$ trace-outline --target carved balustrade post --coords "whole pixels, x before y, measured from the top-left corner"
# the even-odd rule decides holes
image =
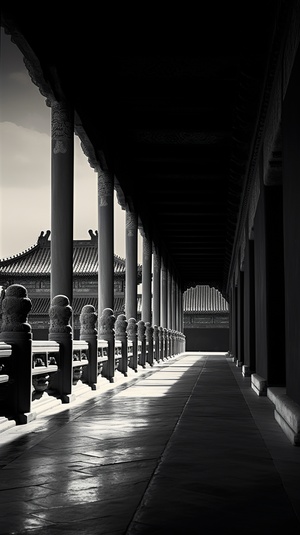
[[[168,332],[169,346],[169,357],[171,358],[173,355],[173,330],[171,329],[170,328]]]
[[[116,319],[111,308],[105,308],[102,313],[99,320],[99,334],[100,338],[108,342],[108,361],[104,363],[103,370],[103,375],[112,383],[114,382],[115,370],[115,332],[114,327]]]
[[[11,373],[10,374],[13,380],[6,404],[7,404],[8,415],[13,417],[18,424],[24,424],[35,418],[31,411],[32,389],[32,336],[31,327],[27,322],[27,318],[32,306],[25,287],[17,284],[13,284],[6,289],[2,302],[2,323],[0,336],[0,340],[12,346],[12,354],[10,358]]]
[[[165,326],[163,329],[163,334],[164,352],[164,359],[167,359],[168,357],[168,330]]]
[[[146,354],[147,362],[151,365],[149,366],[153,366],[153,334],[154,330],[150,323],[151,322],[146,322],[145,325],[146,329],[145,333],[146,339],[146,348],[147,346]]]
[[[153,332],[153,359],[159,362],[160,358],[159,349],[159,327],[156,325],[154,325]]]
[[[171,356],[171,330],[169,327],[167,330],[167,358],[170,358]]]
[[[169,334],[170,342],[170,350],[169,348],[170,357],[173,357],[175,353],[174,352],[174,331],[175,330],[171,329]]]
[[[164,336],[163,327],[159,326],[158,328],[159,332],[159,360],[164,360]]]
[[[181,351],[184,352],[186,351],[186,338],[184,334],[182,332],[181,335]]]
[[[139,359],[138,364],[142,366],[144,369],[146,366],[146,343],[145,330],[146,332],[145,322],[142,320],[140,320],[137,325],[138,325],[138,339],[140,348]]]
[[[129,366],[136,372],[137,372],[138,364],[138,355],[137,334],[137,328],[138,330],[136,319],[131,317],[128,321],[127,329],[127,333],[128,341],[132,343],[133,349],[133,354],[131,358],[130,357]]]
[[[59,369],[58,371],[51,380],[51,388],[57,391],[60,397],[64,403],[70,403],[73,399],[72,393],[73,375],[73,350],[72,346],[73,338],[72,328],[70,325],[70,319],[72,315],[72,309],[69,303],[68,297],[64,295],[57,295],[52,300],[49,311],[50,325],[48,339],[58,342],[60,347],[59,356]]]
[[[117,318],[115,325],[115,339],[121,342],[121,348],[122,356],[120,364],[119,369],[124,375],[126,378],[128,375],[128,352],[127,335],[127,331],[126,331],[128,323],[125,314],[120,314]]]
[[[178,342],[179,334],[177,330],[175,332],[175,353],[176,355],[179,354],[180,350],[179,352]]]
[[[97,314],[93,305],[85,305],[82,309],[80,316],[80,340],[83,340],[87,342],[89,346],[89,355],[88,374],[87,381],[92,390],[97,390],[98,372],[98,358],[97,335],[97,329],[95,328],[97,320]]]

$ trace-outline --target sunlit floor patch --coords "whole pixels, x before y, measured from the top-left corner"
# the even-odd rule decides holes
[[[139,386],[137,385],[131,388],[119,393],[116,397],[157,397],[166,395],[172,386],[173,385],[162,385],[164,386],[156,385],[150,386],[144,385]]]

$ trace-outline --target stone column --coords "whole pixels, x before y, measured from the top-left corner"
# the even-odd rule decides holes
[[[175,284],[175,317],[174,328],[177,332],[180,330],[179,327],[179,290],[178,281],[176,277]]]
[[[108,308],[114,310],[114,185],[112,175],[106,170],[99,169],[98,172],[98,266],[98,317],[100,318],[104,310]]]
[[[235,361],[236,361],[237,357],[237,287],[235,283],[235,274],[234,277],[232,292],[232,356]]]
[[[142,274],[142,314],[141,319],[146,323],[151,323],[151,280],[152,258],[152,247],[150,241],[143,231],[142,233],[143,239],[143,251]]]
[[[172,275],[171,286],[171,326],[172,330],[175,330],[176,322],[176,296],[175,281],[174,274]]]
[[[244,376],[249,376],[255,371],[255,299],[254,276],[254,243],[252,239],[248,239],[246,245],[245,251],[244,274],[244,364],[242,371]]]
[[[241,367],[244,362],[244,273],[241,269],[238,276],[237,295],[237,360],[236,364]]]
[[[179,293],[180,305],[180,332],[182,332],[183,334],[184,328],[184,318],[183,301],[183,291],[181,288]],[[184,343],[185,345],[185,340]]]
[[[126,238],[125,245],[126,249],[125,272],[125,314],[127,318],[137,319],[137,231],[138,227],[136,214],[127,209],[126,210]]]
[[[167,271],[167,328],[170,330],[172,327],[172,274],[169,268]]]
[[[171,320],[172,325],[171,327],[173,331],[174,330],[176,329],[176,308],[177,310],[176,303],[176,285],[174,275],[172,277],[171,297],[171,302],[172,318],[172,322]]]
[[[161,285],[161,279],[160,275],[161,265],[161,261],[160,256],[154,248],[153,255],[153,325],[158,327],[161,323],[160,316],[160,307]]]
[[[178,310],[178,324],[177,329],[179,332],[183,332],[183,294],[182,289],[180,283],[178,283],[178,298],[177,302]]]
[[[60,294],[64,295],[68,298],[70,303],[72,303],[73,289],[73,201],[74,179],[74,117],[73,110],[69,109],[64,103],[53,101],[51,105],[52,117],[52,139],[51,162],[51,273],[50,277],[51,295],[51,299]]]
[[[161,291],[160,310],[161,326],[164,328],[168,327],[167,326],[167,275],[166,266],[164,261],[162,258],[161,265]]]

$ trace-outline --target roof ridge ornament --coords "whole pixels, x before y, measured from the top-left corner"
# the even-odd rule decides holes
[[[92,229],[89,229],[88,232],[91,238],[92,243],[93,242],[96,242],[97,244],[98,238],[98,232],[97,230],[93,231]]]
[[[49,238],[51,233],[50,230],[45,231],[47,232],[41,231],[41,232],[38,238],[37,244],[40,246],[44,246],[49,244]]]

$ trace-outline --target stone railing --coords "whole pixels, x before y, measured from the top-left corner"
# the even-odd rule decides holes
[[[123,313],[116,318],[111,309],[105,309],[99,319],[92,305],[84,305],[80,315],[80,340],[74,340],[70,320],[73,313],[67,296],[59,295],[53,298],[49,311],[49,339],[42,341],[32,339],[31,327],[27,320],[31,307],[31,302],[24,287],[18,284],[7,287],[2,302],[2,322],[0,336],[0,431],[7,426],[26,423],[36,418],[39,413],[56,404],[69,403],[85,392],[98,389],[105,379],[113,383],[117,373],[127,377],[130,370],[137,373],[139,367],[145,368],[184,351],[185,347],[185,338],[183,334],[158,327],[152,327],[150,323],[138,322],[132,317],[128,321]],[[95,329],[98,322],[99,332]]]

